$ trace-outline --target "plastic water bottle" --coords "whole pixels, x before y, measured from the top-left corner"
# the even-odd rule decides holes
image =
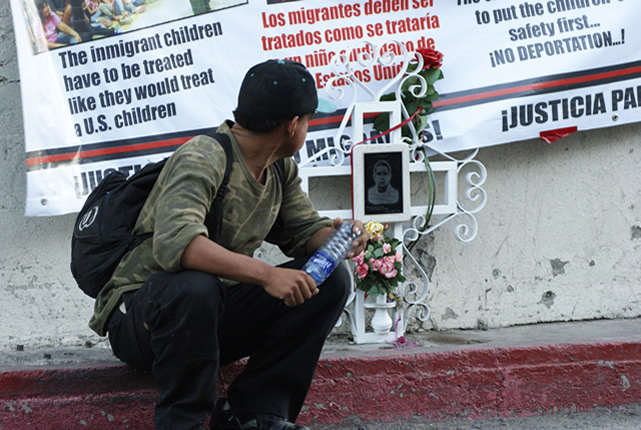
[[[359,235],[353,231],[354,223],[347,221],[343,221],[330,235],[316,252],[315,252],[302,269],[313,278],[317,286],[321,285],[347,255],[352,247],[352,243]]]

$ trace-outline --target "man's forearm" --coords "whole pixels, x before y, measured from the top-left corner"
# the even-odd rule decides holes
[[[273,266],[261,261],[248,256],[230,251],[201,234],[193,239],[185,249],[181,258],[181,269],[186,270],[198,270],[216,275],[220,277],[240,282],[256,284],[262,284],[269,276],[269,272],[273,270]]]
[[[323,243],[327,238],[332,231],[332,227],[323,227],[315,232],[312,236],[308,241],[306,245],[306,250],[309,255],[313,254]]]

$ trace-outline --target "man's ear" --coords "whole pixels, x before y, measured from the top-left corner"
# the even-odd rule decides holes
[[[300,119],[300,117],[298,116],[294,116],[293,118],[289,120],[286,124],[286,131],[289,136],[293,136],[295,133],[296,128]]]

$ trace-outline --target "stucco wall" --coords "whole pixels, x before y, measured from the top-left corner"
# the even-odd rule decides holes
[[[576,133],[551,145],[538,140],[482,149],[478,158],[487,166],[488,178],[485,188],[488,193],[488,204],[478,216],[479,234],[473,242],[465,244],[453,240],[448,232],[442,230],[421,247],[436,259],[431,288],[432,325],[439,328],[504,326],[540,322],[606,318],[625,318],[639,315],[641,300],[641,188],[639,166],[641,162],[640,124]]]
[[[415,251],[431,276],[429,303],[432,315],[425,324],[412,324],[412,329],[483,328],[552,321],[635,317],[641,315],[641,214],[641,173],[641,123],[608,129],[578,133],[550,145],[537,140],[481,149],[478,158],[487,168],[488,178],[484,187],[488,194],[487,206],[478,215],[479,230],[477,238],[471,243],[458,242],[452,235],[452,225],[447,224],[432,235],[422,238]],[[1,2],[0,10],[0,206],[0,350],[15,349],[17,344],[28,347],[106,343],[89,330],[86,323],[92,312],[92,302],[77,289],[69,272],[70,237],[74,216],[27,218],[23,216],[26,190],[20,85],[9,3]]]

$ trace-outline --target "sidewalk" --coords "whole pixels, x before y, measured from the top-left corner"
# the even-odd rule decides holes
[[[347,425],[335,424],[323,424],[314,426],[313,430],[639,430],[641,426],[641,405],[627,405],[583,412],[560,412],[541,416],[498,418],[489,418],[481,420],[476,420],[468,418],[439,422],[419,419],[403,420],[387,423],[376,422],[363,424],[352,423]]]
[[[330,338],[318,367],[314,382],[298,422],[312,426],[335,423],[350,424],[418,419],[440,421],[462,418],[521,417],[569,411],[580,411],[641,403],[641,319],[544,324],[480,331],[427,332],[407,337],[410,342],[419,342],[419,346],[398,349],[388,345],[352,345]],[[0,429],[151,429],[155,391],[149,374],[135,371],[117,361],[107,349],[65,349],[9,352],[0,357]],[[240,371],[242,364],[238,363],[223,369],[220,383],[223,388]]]

